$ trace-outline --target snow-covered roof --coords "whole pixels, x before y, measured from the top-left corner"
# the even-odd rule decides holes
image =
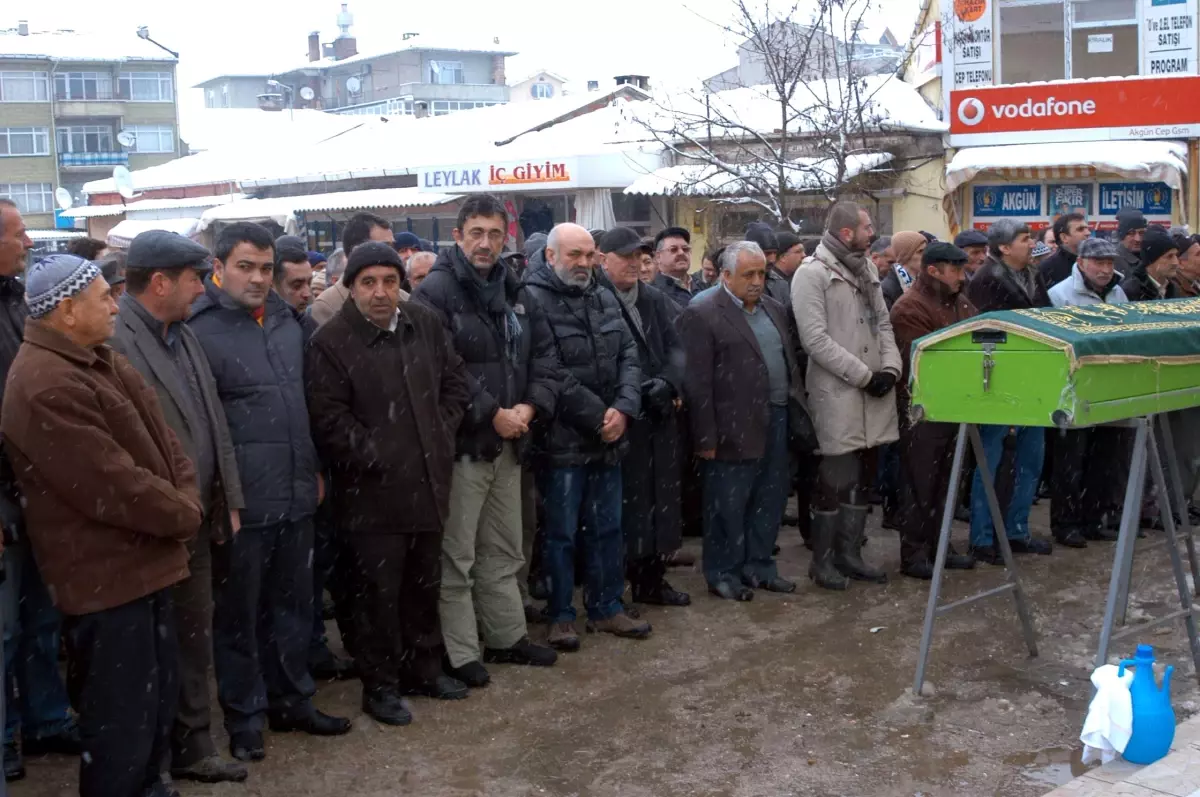
[[[421,51],[481,53],[508,56],[517,55],[516,51],[500,45],[498,36],[490,39],[476,35],[462,35],[440,32],[429,34],[419,34],[381,51],[359,53],[353,56],[339,60],[328,58],[297,64],[274,73],[280,75],[303,70],[316,69],[322,70],[338,67],[354,65],[404,52]]]
[[[1098,171],[1138,180],[1165,182],[1175,189],[1182,189],[1187,168],[1187,145],[1182,142],[1155,140],[1132,140],[1023,144],[962,148],[957,151],[946,167],[947,191],[952,191],[982,172],[1018,169],[1026,170],[1056,167],[1092,167]]]
[[[94,33],[70,30],[44,31],[31,31],[25,36],[12,29],[0,31],[0,59],[16,59],[61,60],[68,63],[145,61],[168,62],[178,61],[170,53],[149,41],[137,36],[135,28],[131,25],[127,36],[115,36],[110,33]]]
[[[150,199],[135,201],[124,204],[87,205],[74,207],[66,211],[62,211],[60,215],[70,218],[88,218],[113,216],[140,211],[187,209],[192,208],[206,208],[229,203],[246,198],[244,194],[231,194],[227,195],[164,199]]]
[[[106,241],[109,246],[127,248],[135,237],[143,232],[154,230],[163,230],[185,236],[192,236],[198,231],[198,220],[194,218],[172,219],[147,220],[143,219],[125,219],[117,223],[108,233]]]
[[[627,194],[686,196],[744,196],[759,193],[753,186],[754,182],[775,181],[772,164],[762,162],[755,164],[731,165],[737,174],[708,163],[697,163],[663,167],[639,179],[624,190]],[[838,165],[834,159],[803,158],[792,161],[788,176],[789,189],[798,192],[825,190],[836,186]],[[885,152],[850,154],[846,159],[842,183],[888,163],[893,159],[893,154]]]
[[[194,152],[233,146],[242,146],[248,141],[270,141],[286,139],[292,142],[313,143],[361,125],[365,121],[363,116],[332,114],[312,109],[266,111],[255,108],[207,108],[186,104],[180,104],[180,136]]]
[[[75,239],[87,237],[87,233],[82,231],[75,231],[62,229],[44,230],[32,230],[26,230],[26,233],[32,241],[50,241]]]
[[[299,212],[319,212],[373,209],[392,209],[426,207],[444,204],[458,199],[459,195],[423,193],[414,187],[376,189],[260,199],[246,199],[206,210],[200,217],[200,230],[207,229],[215,221],[255,220],[272,219],[284,224],[286,219]]]
[[[545,76],[563,83],[567,83],[567,78],[561,75],[547,69],[538,69],[518,80],[510,80],[508,83],[509,86],[515,86],[525,82],[533,80],[541,76]]]

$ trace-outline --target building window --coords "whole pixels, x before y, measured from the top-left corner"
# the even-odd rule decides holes
[[[0,129],[0,156],[33,156],[49,154],[49,129],[42,127],[9,127]]]
[[[55,99],[60,100],[110,100],[114,98],[112,80],[112,75],[105,72],[69,72],[54,74],[55,92]]]
[[[6,197],[15,202],[18,208],[23,214],[44,213],[54,212],[54,201],[51,183],[0,183],[0,197]]]
[[[552,84],[539,82],[534,84],[533,85],[531,90],[533,99],[548,99],[553,97],[554,90]]]
[[[131,151],[141,154],[175,153],[175,143],[173,127],[167,125],[135,125],[124,128],[135,136],[135,141]]]
[[[135,102],[173,102],[173,84],[172,75],[168,72],[130,72],[120,74],[120,86],[121,96]]]
[[[434,60],[430,62],[431,77],[430,82],[436,84],[461,84],[465,82],[462,62]]]
[[[1139,53],[1142,45],[1135,0],[1049,0],[1000,0],[1000,83],[1005,84],[1040,81],[1137,75],[1142,71]]]
[[[47,73],[43,72],[21,71],[0,71],[0,102],[45,102],[49,100]]]
[[[1062,2],[1026,5],[1015,3],[1011,0],[1002,0],[1000,4],[1000,45],[1001,59],[1000,82],[1004,84],[1039,81],[1058,80],[1065,78],[1064,61],[1064,7]]]
[[[57,143],[59,152],[84,153],[107,153],[114,152],[112,129],[106,126],[75,126],[57,128]]]

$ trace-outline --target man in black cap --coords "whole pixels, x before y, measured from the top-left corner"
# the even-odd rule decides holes
[[[687,306],[692,299],[690,270],[691,262],[690,232],[681,227],[668,227],[657,234],[654,240],[654,258],[657,269],[657,274],[651,284],[660,290],[681,309]]]
[[[691,597],[674,589],[665,579],[668,557],[682,545],[681,484],[684,457],[678,419],[684,369],[684,351],[675,327],[679,309],[660,290],[639,281],[640,260],[644,245],[635,230],[619,226],[607,232],[600,241],[604,274],[599,280],[617,296],[624,319],[637,344],[642,376],[640,413],[630,421],[627,436],[631,448],[622,463],[623,501],[621,516],[626,558],[626,572],[635,602],[669,606],[688,606]]]
[[[767,295],[786,305],[790,302],[790,274],[785,274],[776,266],[781,249],[776,233],[768,224],[761,222],[751,222],[745,229],[744,239],[757,243],[767,259],[767,278],[765,291]]]
[[[967,262],[964,267],[964,275],[968,283],[977,271],[986,262],[988,254],[988,238],[983,232],[973,229],[968,229],[959,233],[954,240],[954,245],[965,252],[967,256]]]
[[[1121,283],[1121,287],[1130,301],[1134,302],[1176,298],[1179,290],[1174,281],[1179,266],[1178,245],[1163,227],[1156,225],[1145,228],[1143,238],[1139,242],[1139,264],[1129,272]]]
[[[126,282],[129,291],[118,300],[119,314],[110,346],[125,355],[157,394],[165,419],[195,466],[204,518],[196,537],[188,543],[190,575],[172,588],[180,651],[180,701],[171,736],[171,776],[209,783],[246,780],[246,766],[220,758],[212,737],[208,670],[212,663],[212,570],[211,543],[221,544],[240,529],[240,511],[244,505],[236,459],[225,415],[211,369],[196,335],[185,323],[192,304],[204,291],[202,276],[208,270],[209,250],[176,233],[154,230],[138,234],[128,250]]]
[[[1117,239],[1119,256],[1116,264],[1119,270],[1127,276],[1139,267],[1142,244],[1147,228],[1147,222],[1143,213],[1139,209],[1131,207],[1123,207],[1116,215],[1118,226]]]
[[[104,255],[98,263],[101,269],[102,275],[110,288],[110,295],[115,301],[119,300],[126,290],[124,268],[125,255],[111,252]]]
[[[408,260],[415,254],[423,250],[422,242],[420,238],[412,232],[406,231],[395,233],[394,240],[394,247],[401,259],[402,263],[407,264]]]
[[[975,315],[976,311],[962,291],[966,281],[967,252],[944,241],[928,244],[922,258],[922,269],[912,288],[897,300],[890,313],[893,331],[903,364],[903,374],[897,385],[897,397],[900,408],[901,520],[901,569],[904,574],[919,579],[932,579],[934,553],[945,485],[949,482],[957,426],[951,424],[923,422],[914,424],[908,416],[911,344],[918,338]],[[945,565],[952,569],[972,569],[974,560],[951,549]]]

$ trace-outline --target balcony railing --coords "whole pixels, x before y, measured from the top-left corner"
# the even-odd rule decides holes
[[[118,89],[90,90],[84,91],[82,96],[72,96],[71,92],[67,92],[56,88],[55,93],[55,100],[62,102],[114,101],[125,101],[129,99],[125,94]]]
[[[59,156],[59,164],[64,167],[100,167],[122,165],[128,165],[130,155],[126,152],[61,152]]]

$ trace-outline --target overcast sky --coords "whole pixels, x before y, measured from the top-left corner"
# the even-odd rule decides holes
[[[427,2],[384,0],[350,0],[359,52],[385,51],[406,32],[499,37],[501,44],[521,53],[508,61],[509,80],[519,79],[539,68],[548,68],[573,81],[604,80],[622,72],[650,74],[652,81],[674,85],[689,84],[735,65],[734,42],[720,26],[731,23],[735,9],[731,0],[601,0],[597,2],[561,4],[548,0],[458,0]],[[307,33],[319,29],[325,42],[334,38],[340,3],[327,0],[289,0],[285,3],[259,0],[208,0],[184,3],[161,0],[57,0],[53,2],[11,1],[4,4],[0,27],[14,26],[17,19],[28,19],[32,29],[76,28],[126,34],[146,24],[153,38],[181,54],[178,73],[181,90],[216,74],[243,71],[268,72],[305,62]],[[856,0],[876,4],[872,15],[906,44],[915,20],[920,0]],[[202,102],[197,91],[180,95],[185,102]],[[751,0],[760,7],[765,0]]]

